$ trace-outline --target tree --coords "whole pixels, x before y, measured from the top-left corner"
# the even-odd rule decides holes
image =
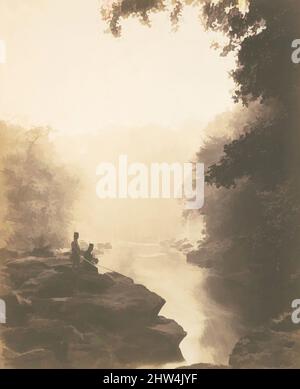
[[[37,128],[27,131],[19,129],[18,135],[14,140],[14,146],[11,150],[7,150],[6,154],[2,161],[2,175],[4,183],[6,199],[6,210],[5,219],[10,232],[6,241],[8,248],[32,251],[33,250],[44,250],[63,247],[65,241],[68,223],[71,219],[71,213],[74,196],[73,188],[77,182],[62,165],[56,162],[57,158],[53,147],[49,139],[49,129]],[[8,125],[7,130],[13,130]]]

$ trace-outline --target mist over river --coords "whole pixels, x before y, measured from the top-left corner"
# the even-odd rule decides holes
[[[186,262],[186,256],[177,250],[165,247],[157,243],[143,243],[119,241],[113,244],[113,249],[106,251],[104,255],[100,257],[100,265],[117,271],[133,279],[135,283],[142,284],[165,299],[166,303],[159,314],[174,320],[183,327],[187,334],[180,347],[185,360],[184,364],[203,363],[227,363],[228,351],[235,339],[230,330],[226,331],[226,323],[230,326],[230,318],[212,303],[208,299],[205,292],[205,281],[208,274],[207,271]],[[205,334],[210,327],[211,331],[207,335],[214,333],[215,339],[206,339]],[[101,273],[106,272],[104,268],[100,268]],[[218,322],[220,327],[218,332]]]

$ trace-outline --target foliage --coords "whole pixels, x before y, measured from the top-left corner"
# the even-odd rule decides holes
[[[9,233],[6,240],[7,245],[13,249],[19,249],[26,250],[58,248],[64,244],[66,228],[71,218],[71,210],[74,198],[74,188],[76,181],[62,165],[56,162],[57,158],[53,147],[49,139],[49,129],[38,128],[27,131],[20,129],[15,133],[11,127],[6,125],[6,131],[10,131],[14,139],[13,146],[5,150],[2,159],[2,179],[4,183],[6,203],[5,219]],[[10,132],[6,136],[10,138]],[[3,125],[1,131],[5,130]]]

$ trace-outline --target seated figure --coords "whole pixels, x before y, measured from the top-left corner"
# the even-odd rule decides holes
[[[87,250],[83,253],[83,256],[85,260],[89,262],[93,265],[97,265],[99,261],[98,260],[98,259],[93,256],[93,254],[94,244],[90,243]]]

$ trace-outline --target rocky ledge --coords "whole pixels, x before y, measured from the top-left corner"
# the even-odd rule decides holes
[[[187,333],[174,321],[158,315],[166,301],[143,286],[135,284],[131,279],[116,273],[98,274],[96,269],[84,266],[77,272],[73,272],[68,258],[61,256],[43,258],[28,257],[7,260],[1,269],[2,288],[0,297],[6,302],[7,312],[7,323],[0,326],[4,363],[5,367],[28,368],[109,368],[138,367],[144,365],[156,365],[184,360],[178,346]]]
[[[268,324],[254,329],[241,338],[235,346],[230,356],[229,361],[230,365],[235,368],[252,368],[260,369],[265,368],[288,369],[299,369],[300,365],[299,359],[300,351],[300,331],[295,324],[291,323],[291,312],[286,312],[277,319],[273,320]]]

